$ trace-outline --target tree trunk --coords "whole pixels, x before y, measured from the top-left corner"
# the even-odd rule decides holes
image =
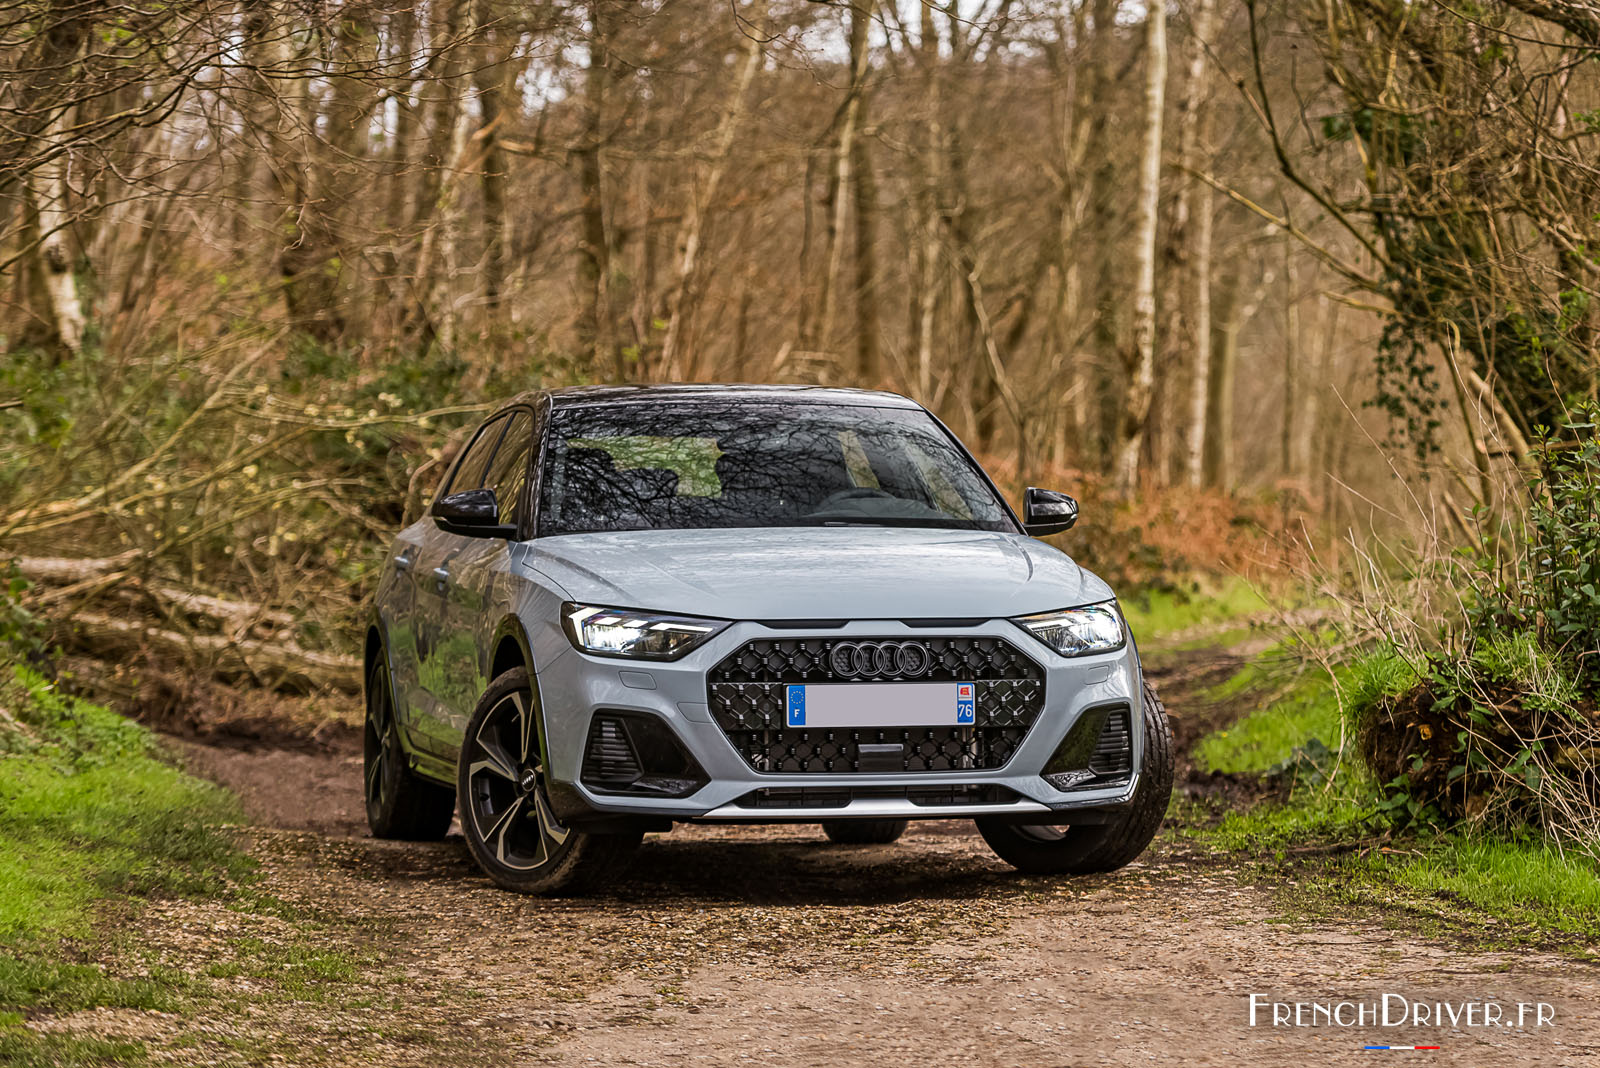
[[[468,166],[465,157],[470,137],[471,117],[463,99],[458,99],[453,110],[454,120],[443,166],[443,179],[439,185],[430,223],[423,232],[416,265],[416,297],[420,321],[429,325],[429,335],[418,350],[425,354],[429,341],[435,341],[446,351],[454,351],[457,345],[456,305],[453,286],[457,255],[457,203],[462,171]],[[464,79],[457,79],[456,88],[464,98],[466,87]]]
[[[333,258],[332,237],[325,215],[327,201],[319,196],[317,177],[311,156],[316,119],[312,106],[311,63],[294,49],[293,32],[267,0],[255,3],[242,31],[254,89],[267,106],[257,110],[266,126],[269,157],[266,162],[277,195],[278,231],[283,236],[277,255],[285,307],[292,327],[323,343],[332,342],[343,328],[331,263]]]
[[[815,344],[824,351],[830,349],[838,302],[839,280],[843,265],[845,225],[852,202],[860,197],[853,166],[864,153],[855,147],[865,115],[865,83],[870,55],[866,38],[871,18],[870,0],[865,11],[852,7],[849,19],[849,77],[848,96],[841,114],[832,153],[825,249]]]
[[[1213,371],[1209,385],[1206,443],[1206,484],[1226,492],[1234,490],[1237,477],[1234,426],[1236,376],[1242,329],[1254,317],[1273,279],[1272,270],[1265,270],[1256,277],[1248,294],[1244,291],[1238,274],[1230,271],[1220,294],[1221,299],[1213,319],[1212,342]]]
[[[1091,0],[1093,35],[1088,44],[1088,91],[1085,103],[1089,114],[1084,158],[1093,168],[1088,195],[1087,221],[1083,232],[1089,245],[1087,295],[1092,304],[1094,320],[1088,339],[1089,352],[1074,360],[1072,389],[1076,390],[1074,429],[1082,461],[1099,468],[1113,446],[1108,436],[1117,430],[1109,409],[1114,405],[1110,369],[1120,358],[1117,341],[1116,310],[1123,302],[1123,294],[1118,291],[1120,246],[1113,236],[1117,232],[1125,197],[1124,180],[1117,167],[1119,154],[1111,147],[1112,94],[1115,86],[1114,64],[1117,41],[1115,22],[1120,0]]]
[[[879,317],[877,301],[877,190],[869,145],[859,133],[853,141],[851,165],[854,180],[855,264],[854,294],[855,306],[856,377],[859,385],[871,386],[877,383],[879,375]],[[873,15],[873,0],[868,0],[850,11],[851,69],[866,68],[868,53],[868,31]],[[869,102],[865,86],[860,89],[860,123],[866,125]]]
[[[380,93],[369,77],[379,61],[378,35],[369,11],[361,5],[347,5],[338,18],[333,40],[332,69],[321,117],[324,137],[309,137],[308,143],[321,157],[311,161],[318,176],[316,182],[327,256],[318,269],[328,275],[326,297],[335,308],[339,323],[357,337],[371,336],[369,317],[374,302],[354,299],[333,265],[357,262],[361,257],[352,254],[352,235],[364,231],[366,220],[355,193],[369,179],[368,162],[372,118]],[[350,318],[361,315],[354,324]]]
[[[856,376],[862,386],[872,386],[879,382],[881,371],[877,253],[877,187],[869,153],[863,141],[857,140],[855,199],[856,245],[855,272],[856,318]]]
[[[596,371],[609,366],[619,382],[628,375],[621,351],[612,343],[609,246],[606,229],[602,161],[603,122],[610,79],[609,25],[610,21],[609,0],[589,0],[590,25],[582,107],[583,125],[574,154],[579,170],[581,235],[578,260],[578,280],[582,303],[577,328],[579,344],[591,357]]]
[[[418,31],[416,13],[412,5],[402,3],[389,19],[392,56],[400,71],[391,89],[396,99],[395,125],[387,160],[387,184],[386,235],[389,242],[382,259],[387,292],[395,306],[406,304],[409,287],[403,276],[410,270],[409,257],[402,251],[411,238],[408,221],[415,212],[411,204],[411,168],[418,125],[418,103],[411,100],[415,77],[414,65]]]
[[[1146,72],[1143,141],[1140,159],[1134,251],[1136,266],[1133,296],[1131,342],[1123,356],[1127,375],[1115,472],[1116,486],[1124,495],[1131,495],[1138,486],[1140,456],[1148,423],[1155,371],[1155,256],[1161,161],[1162,125],[1167,56],[1164,4],[1152,3],[1146,11]]]
[[[687,320],[691,317],[698,300],[699,257],[707,212],[715,203],[754,79],[763,58],[762,38],[754,33],[747,35],[746,58],[727,108],[719,124],[709,173],[690,182],[689,200],[676,244],[677,262],[676,278],[667,300],[667,326],[663,340],[661,356],[662,374],[669,380],[683,375],[682,354]]]
[[[1180,119],[1180,151],[1183,169],[1179,199],[1182,206],[1179,213],[1193,225],[1192,256],[1184,281],[1183,345],[1191,361],[1184,458],[1184,481],[1190,488],[1200,488],[1204,480],[1204,460],[1211,367],[1211,314],[1210,283],[1213,223],[1212,191],[1193,176],[1196,171],[1204,169],[1209,151],[1210,107],[1205,48],[1215,28],[1215,0],[1195,0],[1188,39],[1186,89]]]
[[[1284,335],[1282,346],[1284,377],[1280,430],[1280,466],[1282,477],[1297,480],[1302,474],[1296,461],[1294,445],[1296,434],[1295,424],[1300,403],[1299,366],[1300,359],[1299,352],[1300,336],[1293,239],[1286,232],[1283,236],[1283,263],[1284,271],[1283,316],[1282,324]]]
[[[23,108],[0,128],[0,190],[14,177],[22,181],[24,224],[36,224],[37,229],[25,235],[34,247],[18,276],[32,275],[42,305],[35,310],[47,321],[49,338],[60,355],[73,356],[80,351],[86,323],[74,278],[69,226],[72,217],[67,198],[69,118],[75,110],[72,91],[78,84],[73,75],[83,46],[93,27],[87,14],[94,6],[58,0],[39,14],[37,33],[22,60],[12,101]]]
[[[1235,378],[1242,322],[1240,282],[1231,274],[1222,288],[1211,340],[1213,372],[1209,378],[1204,442],[1207,485],[1225,492],[1232,491],[1235,474],[1233,425]]]
[[[441,22],[430,27],[430,61],[423,92],[424,125],[427,138],[420,167],[416,169],[416,186],[411,223],[419,244],[411,268],[410,296],[401,331],[415,342],[416,352],[425,353],[443,336],[447,349],[454,326],[438,318],[433,297],[441,262],[448,271],[454,237],[445,229],[454,225],[448,215],[454,196],[453,186],[464,149],[470,118],[465,109],[466,78],[463,72],[463,24],[470,25],[474,15],[467,0],[446,0],[437,11]]]
[[[25,190],[33,206],[39,234],[36,253],[47,297],[52,332],[59,351],[68,356],[76,356],[81,349],[86,323],[75,280],[73,251],[70,243],[72,214],[68,200],[67,172],[70,156],[64,142],[69,111],[62,111],[46,132],[48,158],[27,175]]]
[[[503,293],[506,273],[506,188],[508,164],[502,141],[507,120],[506,101],[514,69],[509,61],[515,46],[515,35],[508,27],[495,25],[489,0],[480,0],[477,22],[483,35],[482,63],[474,73],[480,116],[478,134],[482,162],[480,170],[483,250],[482,277],[485,310],[492,319],[498,314]]]
[[[940,174],[943,157],[943,85],[937,26],[932,3],[924,3],[921,7],[919,36],[928,121],[919,131],[924,139],[919,153],[924,164],[919,184],[918,225],[912,232],[920,237],[917,260],[916,339],[917,400],[926,405],[938,407],[934,384],[935,338],[940,291],[941,233],[943,218],[940,199],[945,189]]]

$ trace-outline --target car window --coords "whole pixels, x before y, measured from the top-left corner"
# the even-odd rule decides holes
[[[920,410],[804,404],[639,403],[567,407],[553,412],[543,460],[539,527],[541,535],[615,530],[836,525],[918,526],[1013,531],[1015,527],[1000,500],[969,458],[929,414]]]
[[[519,518],[523,491],[527,478],[533,421],[530,413],[523,409],[514,413],[484,476],[484,485],[494,490],[499,507],[499,522],[503,524],[515,524]]]
[[[485,423],[474,436],[448,485],[440,496],[483,487],[486,471],[507,421],[507,417],[502,415]]]

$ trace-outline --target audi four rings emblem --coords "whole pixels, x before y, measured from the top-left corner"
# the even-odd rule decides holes
[[[926,645],[917,641],[848,641],[835,643],[830,653],[830,664],[838,676],[849,679],[876,677],[916,678],[926,674],[933,665],[933,657]]]

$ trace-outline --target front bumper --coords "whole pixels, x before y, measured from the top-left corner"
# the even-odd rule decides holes
[[[1121,651],[1065,659],[1008,621],[998,619],[974,626],[931,629],[893,621],[860,620],[823,631],[776,629],[754,622],[737,622],[677,662],[663,663],[588,656],[568,647],[545,659],[536,676],[546,733],[552,801],[561,817],[570,821],[618,816],[680,821],[815,822],[826,819],[930,819],[977,816],[1048,822],[1058,813],[1071,812],[1079,822],[1090,822],[1129,803],[1142,769],[1141,688],[1138,654],[1131,640]],[[868,638],[999,637],[1024,653],[1044,672],[1044,707],[1003,767],[930,771],[777,773],[756,771],[716,721],[708,701],[707,674],[733,651],[756,639],[780,640],[813,635],[834,639]],[[593,790],[579,780],[592,716],[601,710],[658,716],[701,767],[710,781],[687,797],[622,796]],[[1132,711],[1132,775],[1106,788],[1058,790],[1041,776],[1048,760],[1079,717],[1089,708],[1123,703]]]

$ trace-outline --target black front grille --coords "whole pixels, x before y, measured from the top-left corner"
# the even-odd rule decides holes
[[[708,679],[708,699],[715,720],[752,768],[769,773],[936,772],[1000,768],[1009,761],[1044,707],[1044,671],[1008,642],[993,636],[916,638],[821,638],[763,639],[746,643],[713,668]],[[974,725],[901,728],[789,728],[786,723],[786,685],[800,683],[848,683],[864,686],[903,681],[973,682],[975,707]],[[839,645],[860,646],[873,643],[916,645],[927,656],[883,657],[879,662],[890,666],[896,662],[915,670],[914,674],[871,671],[849,676],[840,672],[864,660],[833,655]]]
[[[931,808],[974,805],[1003,805],[1015,802],[1019,795],[1004,786],[988,784],[962,784],[946,786],[892,787],[888,786],[824,788],[818,787],[766,788],[750,792],[734,802],[738,807],[769,810],[784,809],[843,808],[857,799],[881,799],[906,800],[917,806]]]

